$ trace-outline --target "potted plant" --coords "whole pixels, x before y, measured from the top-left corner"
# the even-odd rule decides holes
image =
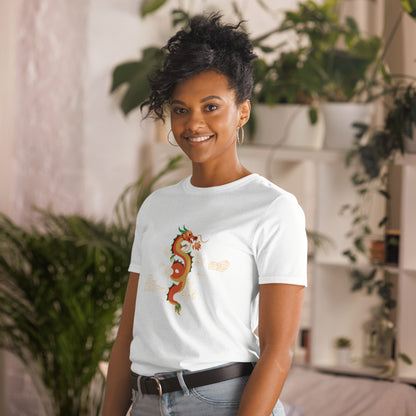
[[[341,20],[337,11],[339,1],[328,0],[321,4],[309,0],[298,4],[296,11],[287,11],[281,27],[282,30],[291,30],[296,33],[300,45],[307,45],[306,61],[303,66],[311,73],[311,77],[314,81],[314,89],[321,103],[320,107],[325,120],[326,138],[325,146],[329,148],[349,149],[352,145],[354,135],[352,123],[359,121],[369,123],[374,109],[370,102],[376,94],[376,90],[379,85],[380,74],[386,71],[379,57],[382,43],[380,37],[364,35],[360,30],[355,20],[350,17]]]
[[[337,365],[342,366],[347,366],[350,364],[351,360],[351,355],[352,343],[350,339],[346,337],[342,336],[335,338],[334,344],[336,357],[336,361]]]
[[[318,149],[322,147],[324,136],[324,126],[322,117],[318,116],[318,111],[314,103],[314,88],[316,81],[314,74],[305,66],[306,48],[280,53],[279,57],[269,64],[263,59],[258,59],[254,66],[254,77],[255,81],[253,110],[256,123],[254,138],[256,144],[267,144],[271,145],[282,144],[288,146]]]
[[[107,223],[75,215],[67,216],[41,212],[35,227],[28,228],[19,226],[4,215],[0,213],[0,348],[6,349],[20,358],[32,377],[47,416],[91,416],[99,414],[104,386],[104,379],[99,370],[100,361],[108,360],[114,337],[114,328],[118,323],[128,278],[127,270],[130,259],[130,250],[134,234],[135,216],[139,207],[158,179],[177,167],[180,158],[174,158],[156,177],[150,178],[145,174],[122,194],[116,206],[116,221]]]

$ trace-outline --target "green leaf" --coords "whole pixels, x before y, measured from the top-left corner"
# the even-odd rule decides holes
[[[160,48],[154,47],[149,47],[143,50],[142,59],[136,62],[129,62],[118,66],[113,73],[113,79],[112,92],[119,86],[124,83],[129,84],[123,96],[120,106],[124,114],[126,115],[131,111],[136,108],[144,101],[147,99],[150,92],[150,86],[148,82],[148,76],[153,70],[161,65],[162,57]]]
[[[384,224],[385,226],[388,220],[388,218],[386,215],[385,218],[384,216],[380,222],[379,221],[378,227],[380,228],[384,226]]]
[[[407,355],[403,353],[399,353],[398,355],[398,359],[399,358],[405,362],[406,364],[410,365],[414,364],[413,363],[410,357]]]
[[[167,0],[142,0],[142,2],[140,8],[140,13],[142,17],[144,17],[149,14],[153,13],[165,4]]]
[[[351,250],[347,249],[349,250],[345,250],[342,254],[348,258],[352,263],[355,263],[357,259],[356,260],[356,256],[351,252]]]
[[[346,167],[350,167],[352,160],[356,157],[358,153],[357,150],[353,149],[349,151],[348,151],[345,158],[345,163]]]
[[[371,234],[371,230],[366,224],[363,228],[363,232],[365,235],[369,235]]]
[[[351,30],[354,34],[358,36],[360,33],[360,31],[357,23],[356,20],[351,17],[347,16],[345,20],[347,25]]]
[[[308,113],[309,115],[309,119],[311,124],[314,125],[317,123],[318,119],[318,112],[316,107],[310,105]]]
[[[339,215],[342,215],[351,208],[351,205],[349,204],[343,204],[339,212]]]
[[[400,0],[400,3],[402,7],[412,18],[416,19],[416,0]]]
[[[175,27],[179,25],[186,25],[189,21],[191,17],[189,14],[182,9],[176,9],[172,10],[172,26]]]
[[[269,46],[263,45],[258,45],[258,47],[262,52],[267,53],[271,53],[275,51],[275,48]]]
[[[389,199],[387,200],[391,199],[391,196],[389,192],[385,190],[381,189],[377,191],[387,199]]]
[[[383,63],[380,68],[382,76],[385,82],[389,85],[391,85],[392,81],[392,78],[390,73],[387,68]]]
[[[369,125],[364,123],[358,122],[356,122],[352,124],[353,129],[354,128],[357,129],[357,134],[356,132],[355,136],[357,139],[361,139],[367,132],[369,129]]]
[[[358,252],[365,253],[365,248],[363,244],[363,241],[361,237],[354,239],[354,245]]]
[[[128,62],[120,64],[113,70],[112,77],[112,83],[110,92],[114,92],[118,87],[124,83],[132,81],[131,80],[140,68],[140,62],[136,61],[131,61],[133,62]]]

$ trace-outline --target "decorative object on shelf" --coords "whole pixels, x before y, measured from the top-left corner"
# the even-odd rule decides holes
[[[336,360],[336,364],[341,367],[345,367],[351,364],[351,359],[352,343],[350,339],[346,337],[339,337],[335,339],[334,343]]]
[[[310,329],[305,329],[305,328],[300,331],[300,345],[303,350],[304,350],[303,363],[308,364],[310,361],[310,338],[311,333]]]
[[[399,263],[399,253],[400,231],[398,230],[386,230],[385,239],[385,263],[391,265],[397,266]]]
[[[385,241],[377,239],[373,239],[370,243],[370,249],[369,247],[370,256],[370,260],[372,264],[383,264],[385,260]]]
[[[364,336],[364,345],[363,364],[367,366],[376,367],[390,368],[394,359],[395,325],[389,318],[389,313],[382,308],[376,306],[372,311],[370,320],[363,324]]]
[[[91,416],[99,414],[104,390],[104,380],[99,370],[101,361],[108,360],[114,338],[114,327],[118,322],[128,279],[127,269],[130,259],[130,250],[134,234],[137,211],[157,180],[177,167],[179,158],[171,160],[163,170],[154,177],[144,174],[120,196],[115,208],[116,220],[110,223],[88,219],[78,215],[57,215],[47,212],[40,212],[35,226],[28,228],[17,225],[4,215],[0,213],[0,348],[8,350],[20,358],[28,370],[38,391],[46,416]]]

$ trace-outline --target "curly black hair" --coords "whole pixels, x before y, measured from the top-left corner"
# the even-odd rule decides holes
[[[141,105],[141,109],[148,107],[147,116],[152,115],[156,118],[164,120],[164,107],[168,103],[177,83],[208,70],[213,70],[228,77],[229,87],[235,91],[237,105],[250,98],[253,86],[253,71],[251,62],[257,57],[253,52],[253,47],[246,33],[241,30],[241,21],[238,25],[223,24],[221,20],[222,16],[217,12],[209,15],[199,15],[192,18],[185,29],[180,30],[171,38],[163,49],[165,56],[162,67],[149,77],[151,92],[148,99]]]

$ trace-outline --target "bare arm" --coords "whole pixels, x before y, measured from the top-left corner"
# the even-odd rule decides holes
[[[241,400],[238,416],[269,416],[273,409],[280,395],[291,365],[294,346],[299,327],[304,294],[304,286],[281,284],[261,284],[260,288],[259,321],[260,357],[248,381]]]
[[[130,345],[132,338],[134,314],[139,275],[135,273],[130,273],[120,324],[115,342],[110,357],[105,393],[102,411],[102,416],[125,416],[130,406],[131,392],[131,386],[130,367],[131,363],[129,359]]]

